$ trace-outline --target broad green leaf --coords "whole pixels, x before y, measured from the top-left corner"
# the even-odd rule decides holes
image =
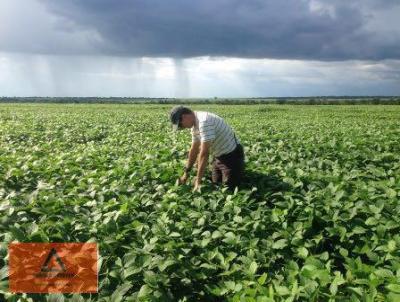
[[[390,284],[386,285],[386,288],[390,291],[395,293],[399,293],[400,295],[400,284]]]
[[[129,290],[134,285],[127,283],[126,283],[117,287],[116,289],[111,296],[111,300],[114,302],[120,302],[122,301],[124,296]]]
[[[264,285],[267,278],[267,274],[265,273],[264,273],[258,278],[257,282],[261,285]]]
[[[308,254],[308,250],[304,247],[300,247],[299,249],[298,247],[298,253],[300,257],[304,259],[307,258]]]
[[[256,273],[258,267],[257,263],[253,261],[253,263],[252,261],[249,267],[249,273],[253,275]]]
[[[281,249],[287,246],[287,240],[285,239],[282,239],[278,240],[275,242],[274,243],[272,246],[273,249]]]
[[[138,298],[144,298],[148,296],[148,295],[152,293],[152,289],[147,285],[146,284],[142,285],[138,293]]]

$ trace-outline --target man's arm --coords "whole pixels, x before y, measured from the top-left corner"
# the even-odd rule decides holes
[[[197,158],[200,148],[200,141],[193,141],[190,149],[189,152],[187,163],[185,167],[185,171],[182,177],[180,177],[179,182],[181,184],[185,183],[186,182],[189,175],[189,171],[193,166]]]
[[[200,146],[200,154],[199,154],[197,174],[195,185],[195,189],[198,189],[201,184],[202,177],[204,176],[205,169],[207,165],[208,161],[209,151],[211,143],[211,141],[205,141],[207,142],[202,142]]]
[[[190,170],[193,166],[196,160],[199,153],[200,147],[200,141],[193,141],[189,152],[187,164],[185,168],[185,169]]]

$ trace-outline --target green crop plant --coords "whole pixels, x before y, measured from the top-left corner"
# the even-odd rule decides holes
[[[194,110],[209,110],[223,116],[235,130],[245,148],[246,160],[246,178],[243,185],[233,192],[206,182],[201,192],[193,192],[190,185],[178,186],[175,181],[182,173],[190,140],[189,131],[173,133],[168,120],[169,105],[121,105],[1,104],[0,110],[0,296],[9,301],[256,301],[400,301],[400,106],[388,106],[214,105],[193,105]],[[100,255],[99,294],[74,295],[13,294],[8,291],[7,244],[13,242],[98,242]]]

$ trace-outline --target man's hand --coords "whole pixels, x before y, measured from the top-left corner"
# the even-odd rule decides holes
[[[200,191],[201,185],[201,180],[200,180],[196,177],[194,181],[194,187],[193,191]]]
[[[185,172],[178,180],[178,184],[181,185],[186,183],[188,178],[188,173]]]

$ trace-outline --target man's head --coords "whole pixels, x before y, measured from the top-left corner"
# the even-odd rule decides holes
[[[176,130],[186,128],[192,128],[195,122],[195,117],[194,112],[190,109],[186,107],[180,106],[176,106],[171,110],[170,115],[170,120],[173,125],[173,129]]]

